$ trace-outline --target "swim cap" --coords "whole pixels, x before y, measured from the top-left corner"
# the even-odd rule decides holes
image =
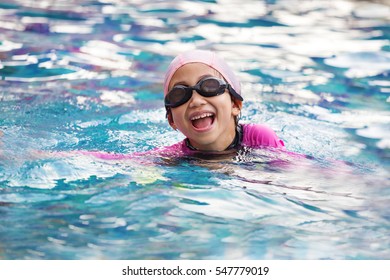
[[[164,85],[164,96],[166,96],[168,92],[169,83],[175,72],[181,67],[189,63],[203,63],[216,70],[221,74],[237,93],[241,96],[241,89],[240,84],[237,78],[231,69],[224,60],[218,57],[214,52],[202,50],[193,50],[180,54],[173,59],[169,66],[165,76]]]

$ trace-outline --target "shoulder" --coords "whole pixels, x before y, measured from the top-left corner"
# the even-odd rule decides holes
[[[282,140],[280,140],[276,134],[272,129],[265,125],[261,124],[242,124],[243,134],[242,145],[257,148],[266,146],[267,147],[284,148],[284,144]]]
[[[179,142],[169,146],[166,146],[152,150],[151,153],[155,155],[170,157],[181,157],[191,152],[187,146],[186,147],[185,140],[183,140]]]

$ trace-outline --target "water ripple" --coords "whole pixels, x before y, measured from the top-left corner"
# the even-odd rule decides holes
[[[77,0],[41,1],[8,0],[0,3],[0,210],[2,215],[0,257],[10,259],[323,259],[389,259],[389,136],[389,6],[380,1],[235,1],[229,0],[207,1],[81,1]],[[288,153],[279,154],[269,150],[252,151],[245,149],[235,158],[219,160],[148,158],[106,160],[85,152],[128,153],[147,150],[178,142],[183,136],[169,127],[162,104],[162,84],[166,66],[177,53],[195,48],[215,50],[228,61],[241,80],[245,100],[241,122],[267,123],[283,139],[289,151],[307,155],[297,158]]]

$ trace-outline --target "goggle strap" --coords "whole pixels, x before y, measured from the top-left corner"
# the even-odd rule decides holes
[[[232,96],[241,101],[243,101],[243,97],[236,92],[230,84],[227,84],[227,87]]]

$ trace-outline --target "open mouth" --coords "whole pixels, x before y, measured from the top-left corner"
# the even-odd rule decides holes
[[[206,129],[212,125],[214,121],[215,117],[216,116],[212,113],[202,113],[202,114],[191,117],[190,120],[192,123],[193,127],[194,127],[199,130],[203,130]]]

